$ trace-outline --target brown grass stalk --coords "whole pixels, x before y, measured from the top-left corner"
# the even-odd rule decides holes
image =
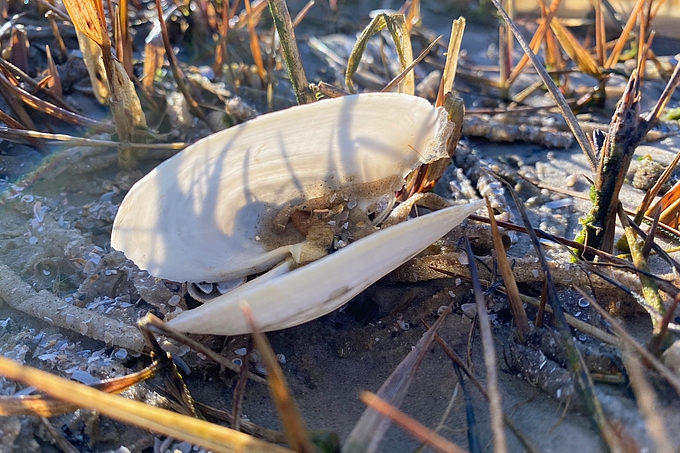
[[[250,0],[244,0],[244,4],[247,16],[247,23],[249,35],[249,43],[252,57],[257,69],[260,80],[263,88],[267,83],[267,74],[265,70],[260,47],[259,37],[255,28],[257,23],[253,16],[253,12],[251,8]]]
[[[273,351],[266,337],[257,324],[252,311],[244,300],[241,304],[241,310],[252,332],[253,341],[261,356],[264,366],[267,371],[267,379],[270,391],[289,443],[294,451],[301,453],[316,453],[316,447],[312,444],[308,431],[288,388],[285,378]]]
[[[446,342],[443,338],[437,334],[435,336],[435,340],[449,358],[470,380],[477,389],[488,402],[489,399],[489,395],[486,389],[481,383],[474,373]],[[529,453],[538,453],[539,451],[532,443],[514,424],[508,415],[503,415],[505,424],[513,433]],[[422,319],[421,320],[426,328],[430,329],[430,327],[426,321]]]
[[[517,329],[518,336],[521,343],[524,343],[526,338],[530,331],[530,325],[520,295],[511,266],[506,254],[501,235],[488,198],[486,198],[487,210],[489,214],[489,218],[494,246],[500,273],[505,284],[506,293]]]
[[[369,407],[389,418],[414,437],[427,445],[436,451],[443,453],[465,453],[466,451],[442,437],[434,431],[429,429],[390,404],[386,402],[377,395],[370,392],[365,391],[361,393],[360,399]]]

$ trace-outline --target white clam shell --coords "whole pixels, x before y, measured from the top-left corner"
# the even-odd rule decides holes
[[[113,248],[122,251],[141,268],[158,277],[177,281],[210,282],[229,280],[267,270],[290,255],[296,245],[286,244],[277,248],[267,244],[259,229],[286,204],[323,196],[359,183],[373,183],[391,178],[401,184],[402,177],[421,164],[445,156],[445,144],[452,127],[442,109],[434,109],[425,99],[401,94],[372,93],[327,100],[261,116],[254,120],[212,135],[196,143],[163,163],[134,185],[122,203],[114,223],[111,242]],[[399,188],[387,187],[384,194]]]
[[[189,333],[233,335],[249,332],[238,304],[248,302],[260,327],[267,332],[293,326],[328,314],[437,240],[481,206],[481,202],[448,208],[377,231],[307,265],[296,268],[304,244],[316,244],[313,239],[306,241],[298,231],[284,239],[277,237],[276,222],[287,223],[275,216],[283,209],[326,196],[328,201],[341,197],[340,223],[359,211],[375,213],[374,224],[388,214],[395,191],[402,187],[404,176],[420,165],[446,156],[446,142],[454,126],[441,108],[436,109],[423,99],[407,95],[374,93],[338,98],[262,116],[254,120],[207,137],[162,164],[133,186],[119,209],[112,232],[112,245],[154,276],[177,281],[214,282],[236,279],[264,271],[268,272],[220,296],[209,283],[202,291],[216,297],[201,307],[180,314],[168,323],[173,327]],[[363,226],[359,220],[357,234],[351,232],[346,238],[361,237],[373,231],[373,225]],[[320,203],[320,211],[336,208]]]
[[[324,315],[340,307],[380,278],[390,272],[440,238],[483,205],[482,200],[468,204],[447,208],[392,226],[361,239],[319,260],[285,274],[263,279],[259,277],[224,295],[220,296],[197,308],[180,314],[169,322],[170,326],[187,333],[228,335],[244,334],[250,332],[239,306],[242,300],[250,305],[258,324],[263,331],[279,330],[301,324]]]

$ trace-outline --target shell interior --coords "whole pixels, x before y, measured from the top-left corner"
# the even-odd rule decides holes
[[[152,275],[174,281],[219,282],[266,271],[292,254],[299,258],[306,239],[285,217],[285,225],[277,224],[282,212],[316,201],[335,199],[344,209],[354,205],[372,217],[388,208],[392,196],[401,186],[404,176],[418,166],[446,155],[445,144],[452,127],[443,110],[433,108],[425,99],[401,94],[373,93],[331,99],[266,115],[207,137],[164,162],[135,184],[122,203],[114,223],[111,244]],[[331,204],[324,209],[310,208],[310,212],[335,209]]]

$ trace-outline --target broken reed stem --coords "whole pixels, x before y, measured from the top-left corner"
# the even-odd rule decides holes
[[[288,8],[286,4],[285,0],[269,0],[270,9],[279,38],[284,61],[288,70],[291,82],[297,101],[299,105],[315,102],[315,98],[314,93],[310,90],[309,85],[297,44],[294,29]]]
[[[58,26],[54,11],[49,10],[45,13],[45,17],[49,22],[60,53],[59,60],[64,62],[68,56],[68,51],[65,44],[60,32]]]
[[[439,35],[435,40],[423,50],[417,58],[413,61],[396,76],[380,91],[383,92],[388,92],[403,80],[406,75],[419,63],[427,56],[432,49],[441,39],[444,35]]]
[[[620,55],[628,40],[628,38],[637,20],[637,18],[646,0],[637,0],[635,5],[615,45],[605,64],[605,68],[608,69],[612,68],[618,61]]]
[[[166,24],[163,14],[162,6],[160,0],[156,0],[156,6],[163,44],[172,74],[179,91],[181,92],[187,103],[189,110],[206,124],[210,124],[199,105],[197,101],[193,98],[185,81],[184,76],[170,41]]]
[[[600,67],[604,66],[606,56],[605,53],[606,38],[605,33],[605,23],[603,7],[601,0],[595,0],[595,34],[596,48],[597,62]]]
[[[585,155],[592,170],[596,171],[598,162],[590,142],[587,138],[563,95],[561,93],[548,72],[538,59],[514,22],[508,15],[498,0],[491,0],[492,2],[508,25],[522,48],[531,61],[537,72],[543,81],[551,95],[557,104],[567,124]]]
[[[62,98],[53,93],[51,89],[32,78],[19,68],[10,62],[0,57],[0,65],[9,72],[12,76],[21,81],[25,89],[30,92],[34,92],[37,90],[43,91],[52,101],[56,105],[66,110],[74,112],[74,108],[66,103]]]
[[[500,273],[505,284],[506,292],[515,323],[517,327],[517,332],[520,343],[524,344],[526,338],[530,332],[530,327],[529,323],[511,267],[505,251],[500,232],[497,225],[489,199],[485,197],[491,228],[492,236]]]
[[[237,383],[234,389],[232,399],[233,400],[232,407],[232,428],[237,431],[241,431],[242,412],[246,386],[248,381],[248,365],[250,362],[252,347],[252,338],[248,345],[245,356],[242,357],[242,364]]]
[[[644,243],[642,249],[642,256],[646,258],[649,257],[650,254],[655,242],[654,241],[658,226],[661,213],[660,207],[655,210],[652,224],[649,229],[649,233],[645,239],[644,237]]]
[[[659,98],[652,111],[645,117],[645,121],[650,124],[655,124],[664,109],[670,100],[675,90],[680,84],[680,62],[678,62],[670,79]]]
[[[262,87],[267,86],[267,74],[265,70],[260,47],[259,37],[256,30],[255,31],[256,24],[251,7],[250,0],[244,0],[244,4],[247,16],[247,26],[250,38],[249,43],[252,57],[258,72],[258,74]]]
[[[545,316],[547,297],[547,282],[544,282],[541,294],[541,297],[538,304],[538,308],[535,322],[535,326],[539,328],[543,326]],[[566,320],[569,322],[569,319]]]
[[[64,453],[79,453],[79,450],[72,444],[68,441],[61,430],[57,430],[52,424],[47,417],[40,417],[39,419],[44,427],[52,438],[52,440],[57,447]]]
[[[315,2],[315,0],[309,0],[305,6],[302,9],[295,17],[292,22],[292,27],[295,28],[299,25],[304,18],[312,7],[314,6]]]
[[[569,314],[564,313],[569,325],[586,334],[603,342],[613,345],[617,345],[618,341],[616,337],[608,333]],[[521,295],[523,301],[536,307],[540,307],[541,301],[538,300],[529,296]],[[548,305],[545,306],[545,311],[552,314],[552,308]]]
[[[478,274],[473,251],[468,238],[465,236],[465,243],[469,261],[470,272],[472,281],[483,348],[486,371],[487,385],[489,396],[489,401],[494,448],[494,453],[507,453],[507,444],[503,422],[503,413],[501,396],[498,386],[498,368],[495,351],[495,348],[485,301]],[[487,204],[490,210],[490,205],[487,198]]]
[[[464,17],[460,17],[452,22],[451,35],[447,49],[447,57],[445,63],[444,71],[442,75],[441,91],[438,93],[437,98],[443,100],[446,93],[453,91],[454,87],[455,76],[457,71],[458,59],[462,42],[466,21]],[[439,101],[437,105],[441,105],[444,103]]]
[[[283,444],[286,442],[285,434],[279,431],[271,430],[258,425],[244,418],[240,421],[241,431],[259,438],[268,442]],[[199,401],[195,401],[196,408],[205,416],[213,418],[218,421],[222,421],[227,423],[232,427],[234,422],[231,412],[215,408]]]
[[[66,142],[73,147],[78,146],[101,147],[118,147],[122,143],[118,141],[95,139],[76,137],[65,134],[58,134],[4,127],[0,127],[0,137],[33,139],[46,140],[50,140],[58,142]],[[174,143],[129,143],[130,148],[149,149],[183,150],[189,144],[176,142]]]
[[[503,98],[507,98],[509,86],[508,81],[512,66],[511,44],[513,39],[512,36],[512,32],[507,22],[505,25],[500,24],[499,31],[498,55],[499,59],[499,81],[498,83],[501,88]],[[502,0],[509,17],[513,19],[514,15],[512,0]]]
[[[680,161],[680,152],[674,156],[672,161],[664,171],[652,188],[648,190],[639,206],[636,214],[635,215],[635,222],[639,225],[642,221],[645,215],[650,215],[659,205],[658,201],[652,208],[649,208],[651,203],[659,192],[662,186],[669,180],[675,169]]]

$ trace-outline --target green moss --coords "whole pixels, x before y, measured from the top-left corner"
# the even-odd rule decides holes
[[[589,197],[593,205],[590,212],[578,220],[583,227],[573,240],[581,244],[585,244],[587,235],[587,231],[591,226],[595,219],[594,216],[595,206],[597,206],[597,191],[594,186],[591,186],[589,192]],[[575,249],[574,251],[576,255],[580,258],[582,254],[580,250]],[[576,259],[572,257],[572,262],[576,262]]]
[[[678,107],[671,109],[667,109],[664,116],[666,120],[671,121],[676,121],[680,120],[680,107]]]

